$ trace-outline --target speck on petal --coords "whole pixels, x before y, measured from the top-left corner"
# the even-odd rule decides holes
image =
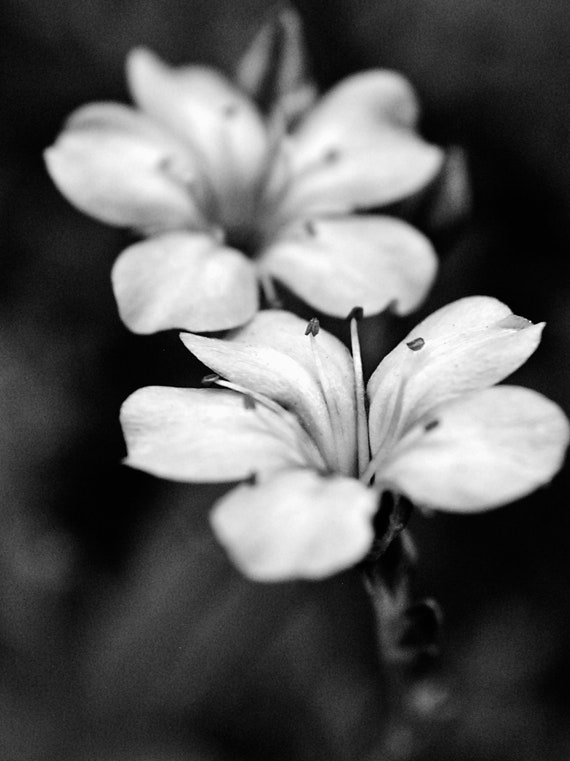
[[[211,514],[211,523],[215,534],[236,566],[247,576],[255,580],[268,582],[295,579],[319,579],[333,574],[357,563],[367,552],[373,540],[372,518],[377,508],[377,492],[365,487],[358,480],[333,476],[322,476],[311,470],[294,470],[280,473],[259,485],[242,484],[217,502]]]

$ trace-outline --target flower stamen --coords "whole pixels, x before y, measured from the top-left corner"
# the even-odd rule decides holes
[[[350,321],[351,345],[355,382],[355,395],[357,422],[357,440],[358,472],[361,476],[365,471],[370,460],[368,428],[366,411],[365,390],[361,352],[358,330],[358,322],[363,318],[363,309],[355,306],[348,317]]]
[[[304,335],[309,336],[311,349],[312,358],[315,366],[317,379],[322,393],[327,412],[330,425],[331,426],[333,450],[336,467],[340,467],[340,458],[339,447],[343,439],[343,432],[339,425],[340,421],[339,416],[332,407],[334,396],[321,358],[319,349],[316,338],[320,330],[320,324],[318,318],[314,317],[309,320]]]

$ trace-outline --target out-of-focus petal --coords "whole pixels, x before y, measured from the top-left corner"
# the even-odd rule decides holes
[[[353,472],[356,447],[354,384],[354,375],[350,353],[340,341],[322,329],[316,337],[305,336],[306,322],[295,315],[279,310],[266,310],[257,313],[251,321],[222,340],[188,334],[181,337],[185,345],[208,367],[225,378],[249,389],[266,395],[297,415],[324,455],[330,468],[348,474]]]
[[[220,500],[213,509],[211,520],[214,532],[234,563],[246,576],[259,581],[280,581],[299,578],[318,579],[328,576],[355,564],[367,553],[373,538],[371,519],[377,508],[378,494],[354,479],[322,476],[313,471],[298,470],[281,473],[260,485],[241,485]]]
[[[558,406],[537,392],[516,386],[500,386],[470,394],[461,398],[446,402],[434,409],[401,440],[377,474],[380,481],[403,493],[416,503],[436,509],[457,512],[479,511],[497,507],[522,497],[550,481],[562,464],[569,437],[569,423]]]
[[[415,127],[419,112],[418,101],[411,85],[402,75],[394,71],[377,69],[362,72],[343,79],[321,98],[299,126],[294,136],[300,164],[317,159],[323,151],[350,145],[357,139],[371,139],[384,127],[397,127],[410,130]]]
[[[235,393],[210,389],[151,387],[138,389],[125,401],[121,409],[121,422],[127,446],[126,464],[159,477],[188,482],[213,482],[232,481],[247,478],[253,474],[264,476],[283,468],[323,465],[317,451],[299,447],[298,442],[302,433],[292,416],[285,418],[259,405],[244,404],[244,398]]]
[[[148,118],[125,106],[113,103],[95,103],[80,109],[72,115],[54,145],[45,151],[45,160],[51,177],[59,189],[71,203],[81,210],[108,224],[133,227],[152,232],[201,225],[203,221],[198,197],[191,189],[200,185],[195,164],[177,140],[153,124]]]
[[[395,218],[368,215],[319,219],[291,226],[265,251],[261,264],[275,277],[317,310],[338,317],[345,317],[355,305],[362,306],[365,315],[377,314],[392,304],[397,313],[406,314],[418,306],[425,296],[434,278],[437,267],[437,258],[428,239],[409,225]]]
[[[314,102],[317,96],[316,87],[310,76],[310,70],[304,38],[301,19],[297,11],[292,7],[284,6],[277,11],[273,18],[263,25],[240,60],[236,73],[236,81],[239,87],[255,101],[270,118],[274,116],[282,120],[287,127],[296,122]]]
[[[142,48],[136,48],[127,57],[127,76],[134,99],[143,110],[187,142],[200,158],[217,195],[218,211],[226,224],[237,223],[248,207],[267,158],[268,142],[263,120],[251,101],[225,77],[215,69],[204,66],[170,68],[151,52]]]
[[[441,149],[425,142],[411,132],[397,128],[378,128],[377,133],[367,138],[355,128],[350,141],[334,143],[326,142],[314,156],[302,163],[297,152],[297,146],[293,144],[289,151],[292,175],[290,185],[278,204],[278,217],[282,221],[324,213],[342,213],[374,208],[398,201],[419,191],[436,176],[441,167],[444,154]]]
[[[507,306],[494,298],[475,296],[461,299],[439,309],[423,321],[391,352],[382,360],[368,382],[368,394],[370,401],[370,438],[373,453],[386,444],[387,439],[393,440],[423,416],[429,409],[446,400],[467,392],[485,388],[501,381],[521,366],[538,347],[544,323],[535,325],[521,317],[515,316]]]
[[[118,258],[112,270],[112,283],[122,321],[134,332],[144,334],[172,328],[206,332],[228,329],[242,324],[252,317],[258,306],[258,291],[256,271],[252,263],[238,251],[219,245],[214,238],[204,233],[188,233],[166,234],[137,243],[126,249]]]

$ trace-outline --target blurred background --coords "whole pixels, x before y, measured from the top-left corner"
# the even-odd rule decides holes
[[[124,54],[135,45],[149,45],[170,63],[208,62],[230,73],[273,4],[260,0],[51,0],[5,0],[0,7],[0,553],[0,758],[10,761],[178,761],[275,760],[560,761],[570,758],[570,528],[567,469],[547,489],[502,510],[474,517],[413,515],[410,526],[419,551],[418,592],[436,598],[445,613],[440,658],[403,691],[376,661],[373,614],[357,573],[346,573],[319,584],[254,585],[235,573],[209,534],[206,510],[223,489],[164,483],[120,466],[124,450],[117,414],[121,402],[134,388],[151,383],[192,386],[203,373],[174,335],[134,337],[119,322],[109,282],[110,268],[126,237],[83,216],[61,198],[44,172],[41,155],[73,108],[93,100],[128,100],[123,69]],[[423,104],[422,132],[433,142],[465,147],[472,178],[472,214],[459,229],[436,240],[442,258],[441,275],[424,308],[405,323],[391,323],[381,341],[392,343],[427,312],[460,296],[482,293],[503,299],[517,314],[548,324],[540,350],[513,379],[549,395],[570,414],[570,146],[570,6],[561,0],[298,0],[317,79],[324,89],[351,72],[377,66],[398,69],[410,78]]]

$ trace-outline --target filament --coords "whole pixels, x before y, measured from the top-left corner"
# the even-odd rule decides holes
[[[351,348],[353,361],[355,384],[355,393],[357,424],[357,440],[358,472],[360,476],[366,471],[370,458],[364,382],[361,352],[358,330],[358,321],[362,315],[362,309],[356,308],[351,312],[350,319]]]

